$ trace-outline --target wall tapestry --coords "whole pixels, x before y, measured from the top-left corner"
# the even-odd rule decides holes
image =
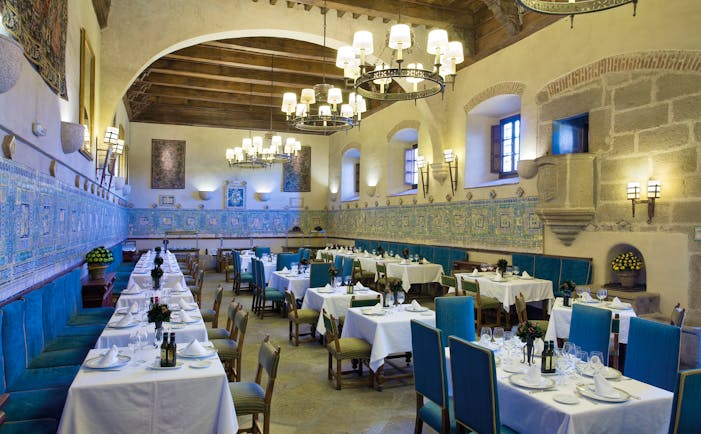
[[[172,140],[152,139],[151,168],[151,189],[185,189],[185,141],[177,140]]]
[[[282,192],[311,192],[311,147],[307,146],[303,146],[297,155],[288,162],[283,163]]]
[[[246,201],[246,181],[226,181],[225,186],[225,209],[245,209]]]
[[[0,10],[5,28],[22,45],[26,57],[54,92],[63,98],[67,99],[65,76],[65,58],[67,15],[67,0],[0,0]]]

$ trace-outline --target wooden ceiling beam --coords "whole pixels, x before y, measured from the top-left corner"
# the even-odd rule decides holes
[[[154,72],[145,79],[147,83],[195,89],[211,90],[215,91],[259,95],[269,95],[271,90],[269,85],[257,84],[210,79],[158,73]],[[292,91],[298,91],[305,87],[302,84],[288,85],[283,86],[277,82],[272,89],[273,95],[281,95],[285,92]]]
[[[274,106],[280,107],[281,103],[280,99],[275,97],[271,98],[267,96],[238,94],[221,92],[181,88],[176,88],[158,85],[152,85],[148,95],[157,97],[162,96],[180,98],[187,98],[195,100],[240,104],[269,107]]]
[[[111,6],[111,0],[92,0],[92,4],[100,27],[102,29],[106,28],[108,24],[108,19]]]
[[[255,53],[295,59],[304,59],[318,61],[323,61],[324,56],[328,59],[335,60],[336,54],[335,49],[303,41],[284,38],[266,37],[246,37],[244,38],[226,39],[215,41],[206,42],[201,45],[205,45],[240,51],[251,52]]]

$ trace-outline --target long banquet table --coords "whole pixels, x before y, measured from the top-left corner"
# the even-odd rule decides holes
[[[469,273],[456,273],[458,289],[462,290],[462,280],[475,281],[479,282],[479,287],[481,295],[495,298],[503,304],[503,308],[508,312],[510,310],[510,306],[515,304],[515,297],[520,293],[522,293],[526,302],[539,301],[549,301],[549,306],[552,307],[552,303],[555,299],[552,286],[552,281],[548,280],[531,278],[532,279],[524,279],[517,276],[512,276],[506,277],[504,281],[494,281],[495,273],[488,272],[475,274]]]
[[[202,364],[190,359],[179,358],[184,363],[180,368],[172,370],[157,370],[149,367],[156,359],[159,350],[149,348],[142,354],[137,353],[124,368],[101,370],[82,367],[70,388],[58,430],[58,434],[165,433],[209,433],[213,434],[236,433],[239,428],[226,374],[217,356],[205,360],[212,362],[207,367],[201,368]],[[91,350],[86,360],[99,356],[105,350]],[[140,357],[148,362],[138,363]]]
[[[443,268],[441,264],[425,263],[421,264],[413,262],[405,263],[401,262],[393,262],[387,263],[387,277],[397,278],[402,280],[402,287],[405,291],[409,291],[411,284],[421,284],[433,282],[440,282],[443,272]]]

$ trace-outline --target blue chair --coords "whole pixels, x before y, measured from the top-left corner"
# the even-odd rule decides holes
[[[281,253],[277,255],[276,271],[281,271],[284,267],[291,271],[293,262],[299,264],[300,260],[300,255],[297,253]]]
[[[630,322],[629,335],[624,367],[625,375],[638,380],[674,392],[678,372],[680,340],[680,327],[669,325],[634,317]]]
[[[241,284],[244,283],[249,283],[249,289],[254,289],[251,287],[251,283],[253,280],[253,274],[246,272],[242,272],[241,263],[241,256],[240,252],[236,250],[232,250],[233,272],[234,272],[233,283],[233,289],[236,295],[240,294]]]
[[[701,425],[701,413],[699,410],[701,407],[701,369],[694,369],[680,372],[674,398],[669,434],[675,434],[694,433],[698,432]]]
[[[263,256],[264,255],[272,253],[270,247],[267,247],[257,246],[255,247],[254,248],[254,252],[257,258],[262,258]]]
[[[328,274],[331,267],[331,263],[314,263],[310,264],[310,288],[316,288],[323,287],[330,282],[329,274]]]
[[[455,420],[452,414],[452,404],[448,396],[447,383],[447,375],[445,367],[445,352],[442,345],[441,330],[419,321],[411,320],[412,348],[414,360],[414,370],[415,388],[417,396],[417,402],[415,428],[416,433],[422,432],[424,422],[440,433],[455,433]]]
[[[341,271],[342,273],[343,263],[343,256],[339,255],[336,255],[333,260],[334,268],[339,272],[338,276],[340,277],[342,276]]]
[[[311,254],[311,249],[307,248],[300,248],[298,252],[300,256],[300,260],[305,259],[308,261],[310,260]]]
[[[264,318],[266,311],[272,312],[277,309],[280,312],[284,313],[285,295],[282,291],[276,288],[268,287],[265,281],[264,270],[264,266],[260,260],[252,259],[252,262],[257,262],[256,268],[254,270],[257,276],[257,282],[256,287],[257,297],[256,295],[257,307],[256,312],[261,319]],[[268,306],[268,302],[270,302],[270,306]]]
[[[609,345],[611,330],[612,314],[610,310],[597,308],[579,303],[575,303],[572,309],[572,314],[570,332],[568,340],[584,350],[588,352],[595,351],[601,351],[604,357],[603,362],[607,365]]]
[[[353,261],[354,261],[353,257],[343,257],[343,263],[341,272],[339,274],[344,282],[352,280],[353,268]]]
[[[449,340],[453,389],[454,419],[459,432],[466,430],[483,434],[516,433],[511,429],[502,425],[500,421],[497,383],[493,351],[452,336]]]
[[[474,298],[467,296],[451,296],[449,297],[439,297],[435,298],[436,315],[436,327],[442,331],[442,343],[443,347],[448,347],[448,336],[456,336],[468,341],[473,341],[476,339],[474,322]]]

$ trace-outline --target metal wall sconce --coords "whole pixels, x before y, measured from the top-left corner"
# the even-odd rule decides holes
[[[256,199],[257,199],[262,202],[266,202],[270,200],[271,197],[269,192],[256,192],[255,195]]]
[[[198,195],[201,200],[206,201],[210,200],[213,196],[213,192],[212,191],[202,190],[198,190]]]
[[[375,196],[376,192],[376,186],[377,185],[373,186],[368,185],[367,192],[368,196],[373,197]]]
[[[444,161],[448,166],[451,184],[451,190],[454,195],[457,189],[458,177],[458,157],[454,153],[452,149],[448,149],[443,151],[444,155]]]
[[[627,199],[631,200],[632,208],[632,216],[635,217],[635,204],[648,204],[648,218],[647,223],[651,224],[654,216],[655,200],[660,198],[661,184],[659,180],[649,180],[647,184],[647,199],[640,199],[640,182],[629,182],[627,185]]]
[[[426,194],[428,193],[429,189],[429,174],[430,170],[423,156],[417,156],[417,168],[419,169],[424,198],[426,198]]]

